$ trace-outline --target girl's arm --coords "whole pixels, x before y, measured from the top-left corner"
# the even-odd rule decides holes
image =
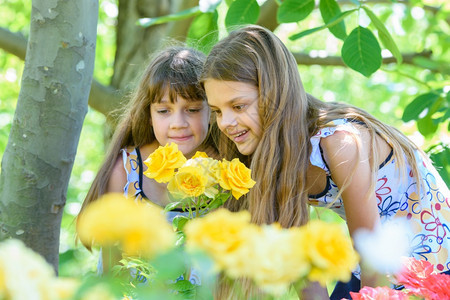
[[[127,181],[126,172],[124,168],[123,163],[122,155],[119,154],[114,165],[110,179],[109,179],[105,193],[123,193],[123,189]],[[110,271],[111,267],[117,264],[122,258],[121,252],[118,249],[114,248],[107,249],[103,248],[102,251],[102,255],[103,271],[105,275]]]
[[[367,129],[363,128],[357,136],[351,133],[343,131],[337,131],[332,135],[321,140],[321,144],[325,159],[329,167],[333,180],[341,191],[342,186],[346,186],[342,194],[347,221],[347,225],[351,236],[359,229],[363,228],[371,230],[380,222],[376,197],[375,192],[368,194],[369,189],[374,178],[371,178],[370,156],[371,152],[370,137]],[[382,277],[368,270],[364,266],[364,260],[361,263],[361,286],[377,286]],[[382,161],[388,155],[390,148],[384,140],[377,141],[377,145],[381,145],[379,152],[380,158],[374,156],[376,162]],[[349,182],[345,182],[348,178],[352,178]]]

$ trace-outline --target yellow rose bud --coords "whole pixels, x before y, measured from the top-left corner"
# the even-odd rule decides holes
[[[251,175],[251,170],[248,168],[236,158],[231,161],[231,162],[224,159],[220,164],[221,169],[219,183],[221,187],[227,190],[231,190],[233,196],[238,199],[244,194],[248,193],[249,189],[253,187],[256,182],[252,180]]]
[[[186,159],[181,151],[178,150],[177,144],[172,143],[163,147],[161,146],[152,153],[144,162],[144,163],[148,168],[143,174],[148,177],[154,179],[158,182],[162,182],[167,183],[174,175],[174,170],[182,166],[186,161]]]

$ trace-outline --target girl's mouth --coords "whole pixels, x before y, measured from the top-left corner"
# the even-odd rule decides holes
[[[239,143],[244,141],[248,135],[249,130],[244,130],[236,134],[232,135],[232,138],[234,142]]]

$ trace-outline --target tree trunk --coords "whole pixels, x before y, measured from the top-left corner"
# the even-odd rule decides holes
[[[42,255],[57,271],[58,263],[60,226],[68,184],[76,152],[82,125],[87,109],[87,103],[93,73],[98,9],[98,0],[33,0],[30,33],[21,88],[7,146],[2,161],[0,180],[0,239],[17,238]]]

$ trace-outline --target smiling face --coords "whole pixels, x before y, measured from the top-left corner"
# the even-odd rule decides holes
[[[166,93],[159,102],[151,104],[150,110],[153,129],[156,139],[160,145],[164,146],[168,143],[173,142],[177,144],[180,151],[188,158],[192,156],[205,139],[208,131],[209,115],[209,110],[206,101],[187,101],[179,95],[174,103],[170,102],[168,93]]]
[[[260,141],[262,133],[262,129],[258,109],[258,104],[259,94],[256,87],[248,83],[233,81],[223,81],[212,79],[208,79],[204,81],[204,85],[208,100],[208,103],[212,111],[215,112],[218,126],[223,133],[235,143],[240,153],[247,155],[253,154]]]

